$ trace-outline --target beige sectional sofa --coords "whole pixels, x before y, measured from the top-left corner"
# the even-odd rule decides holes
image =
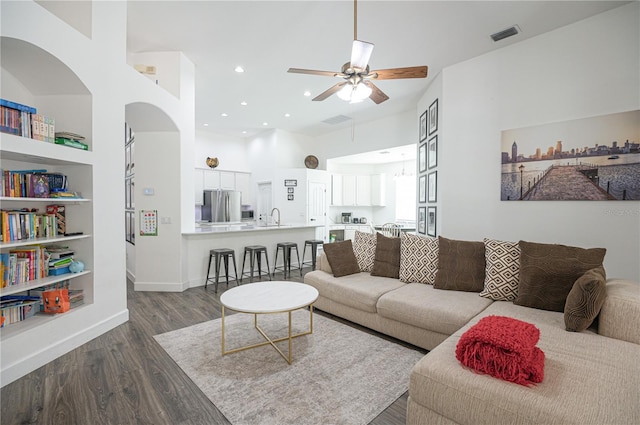
[[[415,366],[410,376],[407,424],[640,424],[640,285],[636,282],[617,279],[606,280],[607,295],[598,317],[598,329],[590,328],[581,332],[567,332],[563,312],[544,310],[517,305],[511,301],[495,301],[481,296],[476,292],[437,289],[431,284],[407,282],[394,278],[375,276],[367,271],[335,278],[326,256],[322,254],[318,258],[319,269],[305,274],[304,281],[318,289],[320,295],[314,307],[430,351]],[[482,318],[491,315],[508,316],[533,324],[541,331],[538,346],[545,354],[544,382],[527,387],[477,373],[465,367],[456,359],[455,350],[461,335]]]

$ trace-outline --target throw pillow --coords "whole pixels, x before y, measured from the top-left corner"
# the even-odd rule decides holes
[[[438,289],[451,290],[456,290],[470,292],[480,292],[484,289],[485,271],[485,248],[483,242],[452,240],[439,236],[439,248],[438,269],[435,280],[434,287]]]
[[[323,248],[330,266],[335,277],[340,277],[352,274],[359,273],[360,269],[354,254],[351,240],[345,240],[347,241],[324,244]]]
[[[480,296],[494,300],[512,301],[516,298],[518,289],[520,268],[520,250],[518,242],[512,242],[493,240],[484,238],[486,265],[484,287]]]
[[[361,272],[372,272],[375,257],[376,247],[376,235],[371,233],[367,233],[356,231],[353,244],[354,253],[358,263]]]
[[[590,249],[554,244],[533,243],[520,240],[520,280],[517,297],[514,301],[514,304],[551,311],[563,312],[567,297],[575,281],[588,270],[601,266],[606,252],[605,248],[594,248]]]
[[[438,238],[424,237],[404,232],[401,234],[400,255],[400,271],[399,269],[400,280],[404,282],[409,282],[434,284],[438,265]]]
[[[376,233],[376,247],[374,265],[370,275],[394,278],[399,279],[400,259],[400,245],[401,239],[398,237],[386,237],[380,233]]]
[[[564,318],[565,326],[567,331],[580,332],[585,330],[592,324],[599,312],[606,298],[606,274],[603,267],[597,267],[586,272],[574,283],[567,297],[564,312]]]

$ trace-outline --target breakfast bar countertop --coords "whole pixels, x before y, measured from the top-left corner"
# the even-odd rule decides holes
[[[217,223],[215,224],[201,224],[197,225],[194,231],[188,232],[183,232],[182,234],[187,236],[192,235],[201,235],[221,233],[230,233],[239,232],[243,233],[250,232],[277,231],[299,229],[315,228],[322,225],[310,224],[288,224],[276,225],[270,224],[266,226],[247,223],[237,223],[223,224]]]

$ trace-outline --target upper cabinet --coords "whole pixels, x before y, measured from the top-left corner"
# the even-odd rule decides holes
[[[361,175],[333,174],[331,180],[331,206],[385,206],[384,186],[384,174],[370,175]]]
[[[250,173],[229,171],[221,171],[202,168],[196,168],[194,176],[195,205],[203,205],[203,190],[235,190],[242,192],[242,203],[247,205],[250,201]]]

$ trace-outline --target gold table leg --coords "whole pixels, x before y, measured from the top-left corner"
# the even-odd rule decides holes
[[[225,355],[242,351],[266,345],[270,345],[291,365],[293,360],[292,353],[292,340],[295,338],[313,333],[313,305],[309,305],[309,330],[298,334],[292,335],[292,312],[296,310],[285,311],[288,313],[288,335],[277,339],[271,339],[258,324],[258,313],[254,313],[254,328],[265,338],[265,342],[258,343],[229,350],[225,350],[225,336],[224,305],[222,308],[222,319],[221,323],[222,327],[222,335],[221,339],[222,343],[222,355]],[[288,357],[274,344],[288,339]],[[265,314],[278,314],[276,313],[262,313]]]

